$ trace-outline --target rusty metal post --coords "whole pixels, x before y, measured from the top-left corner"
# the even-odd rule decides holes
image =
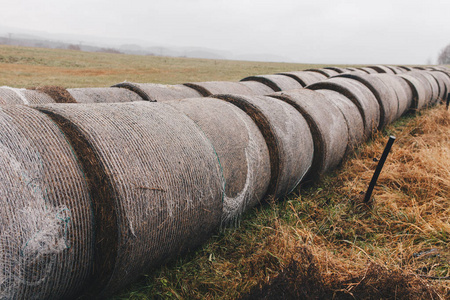
[[[374,174],[365,195],[364,200],[365,203],[368,203],[371,198],[372,193],[385,162],[387,157],[396,138],[394,136],[390,136],[382,155],[380,159]]]

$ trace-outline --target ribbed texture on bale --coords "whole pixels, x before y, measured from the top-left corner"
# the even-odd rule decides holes
[[[226,184],[222,221],[225,226],[233,224],[240,220],[242,213],[260,202],[266,193],[270,179],[270,166],[269,151],[263,136],[253,120],[243,111],[234,105],[218,99],[210,98],[193,98],[181,100],[165,102],[184,113],[198,125],[209,139],[214,147],[221,163]]]
[[[113,87],[124,88],[132,91],[138,94],[141,98],[145,100],[154,102],[156,101],[175,100],[187,98],[194,98],[203,96],[199,92],[189,87],[182,85],[169,85],[146,83],[136,83],[124,82],[114,85]]]
[[[281,75],[288,76],[296,80],[297,81],[304,87],[311,84],[325,80],[328,78],[324,75],[320,73],[308,71],[298,71],[294,72],[288,72],[278,73]]]
[[[364,141],[364,122],[362,117],[357,106],[349,99],[343,95],[337,92],[330,90],[325,89],[323,90],[317,90],[317,92],[323,95],[330,101],[334,103],[341,111],[346,121],[348,130],[348,134],[349,138],[348,147],[346,151],[347,155],[350,152]]]
[[[306,88],[314,90],[325,89],[333,90],[342,94],[353,102],[358,108],[360,113],[364,120],[365,138],[368,138],[378,127],[380,119],[380,108],[377,100],[372,92],[363,84],[354,80],[343,78],[335,77],[322,82],[316,83]]]
[[[377,77],[366,74],[356,74],[352,73],[350,74],[343,74],[338,76],[340,77],[347,78],[359,81],[367,87],[373,93],[377,100],[380,107],[380,121],[379,128],[382,128],[396,120],[398,112],[398,99],[396,93],[379,78]]]
[[[213,82],[207,82],[185,83],[184,85],[193,89],[194,89],[204,96],[208,96],[216,94],[220,94],[229,93],[245,95],[255,95],[255,92],[250,88],[246,86],[239,82],[215,81]]]
[[[32,90],[36,90],[40,92],[44,93],[51,97],[54,101],[56,103],[76,103],[76,101],[66,89],[62,87],[58,86],[41,86],[43,87],[38,87],[32,88]]]
[[[403,74],[396,75],[398,76],[403,79],[404,79],[406,83],[410,86],[412,92],[413,98],[411,108],[414,111],[419,110],[428,105],[430,100],[429,99],[425,90],[425,86],[420,80],[415,77],[410,75],[407,73]]]
[[[242,79],[241,81],[255,81],[260,82],[267,85],[275,91],[282,91],[295,89],[302,88],[302,85],[294,79],[288,76],[280,75],[258,75],[256,76],[250,76]]]
[[[8,87],[4,86],[5,87],[0,87],[0,104],[22,104],[26,105],[35,104],[54,103],[54,100],[46,94],[38,91]]]
[[[312,165],[309,175],[314,178],[321,175],[326,172],[335,168],[340,163],[344,156],[347,148],[349,140],[347,123],[340,109],[329,99],[317,92],[306,89],[299,89],[291,91],[275,93],[269,96],[283,100],[291,105],[300,112],[307,122],[311,131],[314,143],[314,156]]]
[[[374,70],[378,73],[383,73],[390,74],[394,75],[396,73],[388,67],[381,65],[377,65],[375,66],[368,66],[367,68],[373,69]]]
[[[316,72],[321,74],[327,77],[328,78],[338,75],[339,75],[339,73],[333,70],[322,68],[324,69],[307,69],[306,71]]]
[[[40,106],[40,110],[45,112],[53,118],[66,134],[85,164],[93,164],[86,172],[96,172],[90,176],[102,184],[98,197],[93,200],[97,228],[96,243],[96,255],[93,275],[91,279],[91,293],[102,291],[102,296],[110,294],[136,279],[141,274],[150,268],[178,255],[186,250],[199,245],[206,240],[220,223],[224,184],[217,156],[210,142],[193,121],[170,106],[160,103],[142,102],[128,103],[55,105]]]
[[[88,277],[92,267],[93,253],[93,219],[88,187],[77,159],[69,143],[54,122],[44,114],[23,105],[0,107],[0,110],[0,196],[0,299],[68,299],[76,297]]]
[[[126,89],[114,88],[75,88],[73,89],[67,89],[71,96],[75,99],[77,103],[110,103],[129,102],[142,101],[143,99],[137,94],[131,91]]]
[[[273,93],[274,91],[272,88],[260,82],[256,81],[241,81],[240,83],[251,89],[253,91],[254,95],[265,95]]]
[[[312,163],[314,149],[312,136],[307,123],[300,113],[290,105],[280,100],[274,98],[263,96],[217,95],[215,97],[229,102],[237,106],[246,112],[256,123],[264,137],[268,146],[271,164],[271,181],[268,189],[268,193],[278,198],[284,196],[292,191],[298,184],[309,170]]]

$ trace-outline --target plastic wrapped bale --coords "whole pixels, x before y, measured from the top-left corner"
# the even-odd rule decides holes
[[[311,131],[314,143],[314,153],[312,166],[309,173],[309,177],[315,178],[338,166],[345,154],[348,147],[349,140],[347,123],[340,109],[329,99],[317,92],[306,89],[301,89],[284,92],[280,92],[270,95],[271,96],[282,100],[290,104],[300,112],[307,122]]]
[[[388,67],[386,66],[380,65],[376,65],[374,66],[368,66],[367,68],[373,69],[374,70],[378,73],[383,73],[390,74],[394,75],[396,73]]]
[[[380,121],[380,107],[376,98],[372,92],[363,84],[357,81],[350,79],[338,77],[334,77],[326,80],[306,87],[306,88],[314,90],[325,89],[333,90],[342,94],[353,102],[357,106],[364,121],[364,127],[365,131],[364,138],[368,138],[378,128]]]
[[[304,87],[311,84],[325,80],[328,78],[324,75],[320,73],[308,71],[297,71],[295,72],[288,72],[278,73],[281,75],[288,76],[296,80],[300,83],[302,87]]]
[[[190,99],[167,101],[166,103],[174,107],[188,116],[200,127],[211,142],[215,149],[222,167],[226,184],[222,220],[224,226],[236,224],[240,219],[243,212],[259,203],[263,198],[268,188],[270,177],[270,166],[269,151],[263,136],[253,120],[239,108],[227,102],[213,98],[190,98]]]
[[[393,90],[383,82],[380,78],[366,74],[357,74],[352,73],[348,74],[343,74],[338,76],[340,77],[347,78],[359,81],[367,87],[373,93],[377,100],[380,107],[380,120],[379,129],[380,129],[391,123],[396,120],[398,112],[398,100],[397,95],[394,90]]]
[[[424,77],[426,76],[423,76],[422,72],[414,71],[410,71],[412,72],[407,72],[403,74],[411,76],[413,77],[420,81],[423,87],[425,93],[426,99],[426,106],[428,106],[432,105],[433,101],[433,89],[429,80]]]
[[[58,86],[44,86],[40,87],[36,87],[31,90],[35,90],[46,94],[54,100],[53,102],[58,103],[76,103],[76,101],[72,96],[65,88]]]
[[[422,82],[415,77],[407,74],[407,73],[403,74],[399,74],[398,76],[403,79],[404,79],[406,83],[410,86],[411,90],[412,90],[413,98],[411,109],[413,111],[421,110],[422,108],[427,106],[429,102],[429,96],[427,96],[424,85]]]
[[[55,101],[46,94],[38,91],[33,90],[29,90],[21,88],[15,88],[4,86],[0,88],[0,104],[21,104],[28,105],[37,104],[52,103]]]
[[[50,118],[32,108],[22,105],[0,106],[0,163],[2,170],[0,174],[0,199],[1,203],[0,216],[0,299],[71,299],[77,297],[88,278],[91,271],[93,259],[93,222],[89,188],[72,148],[60,130]]]
[[[71,96],[75,99],[77,103],[108,103],[129,102],[142,101],[143,99],[137,94],[131,91],[126,89],[114,88],[75,88],[73,89],[67,89]]]
[[[410,86],[403,80],[398,75],[386,74],[374,74],[370,76],[376,77],[382,80],[388,86],[394,90],[397,95],[398,101],[398,110],[397,114],[396,119],[400,118],[403,115],[410,110],[413,104],[413,93]]]
[[[346,154],[350,153],[355,148],[363,142],[364,142],[364,124],[363,119],[361,115],[357,106],[349,99],[343,95],[337,92],[330,90],[325,89],[323,90],[317,90],[316,92],[323,95],[328,100],[335,104],[339,108],[343,115],[347,124],[348,132],[348,146],[346,152]]]
[[[114,85],[114,87],[124,88],[136,93],[143,99],[149,101],[155,102],[156,101],[175,100],[187,98],[191,98],[202,97],[200,93],[194,89],[183,85],[168,85],[148,83],[136,83],[125,82]]]
[[[282,91],[295,89],[302,88],[302,87],[300,83],[294,79],[288,76],[280,75],[259,75],[255,76],[251,76],[241,79],[241,81],[256,81],[264,84],[268,86],[275,91]]]
[[[255,92],[250,88],[243,84],[239,82],[217,81],[207,82],[185,83],[184,85],[196,90],[203,96],[208,96],[216,94],[232,93],[236,94],[247,95],[255,95]]]
[[[197,246],[207,239],[219,225],[221,216],[224,184],[219,162],[211,143],[195,123],[186,116],[167,104],[143,102],[50,105],[40,106],[39,109],[49,115],[60,127],[70,141],[84,166],[88,178],[99,186],[92,198],[96,225],[94,272],[86,290],[87,297],[94,298],[100,291],[100,297],[113,293],[136,279],[139,275],[153,267],[177,256],[182,252]]]
[[[349,71],[344,68],[334,67],[326,67],[323,69],[326,69],[330,70],[335,71],[340,74],[345,73],[346,73]]]
[[[252,95],[265,95],[273,93],[274,91],[272,88],[260,82],[254,81],[243,81],[239,82],[243,85],[244,85],[252,90],[254,94]]]
[[[333,70],[327,69],[321,68],[323,69],[309,69],[305,71],[307,71],[316,72],[321,74],[327,77],[328,78],[338,75],[339,75],[339,73]]]
[[[268,193],[276,198],[282,197],[288,194],[298,185],[310,168],[312,163],[314,149],[312,136],[306,121],[298,111],[290,105],[280,100],[271,97],[261,96],[221,95],[216,95],[215,97],[231,103],[237,106],[243,110],[252,118],[259,128],[265,139],[269,150],[271,172],[271,176]]]
[[[365,67],[360,67],[362,68],[358,68],[358,69],[367,73],[368,74],[377,74],[379,73],[375,70],[371,68]]]
[[[441,101],[446,101],[448,93],[450,93],[450,77],[443,72],[437,71],[432,71],[431,70],[430,75],[434,76],[440,83],[442,85],[440,86],[441,92]]]

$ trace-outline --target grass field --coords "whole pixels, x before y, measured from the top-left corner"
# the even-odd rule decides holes
[[[269,201],[246,214],[238,228],[228,229],[211,238],[201,249],[146,275],[141,281],[119,295],[115,299],[233,299],[247,295],[248,298],[272,295],[276,299],[309,295],[313,299],[320,298],[355,299],[450,299],[450,261],[450,137],[450,113],[439,106],[424,111],[416,116],[406,116],[377,134],[353,153],[338,170],[315,183],[301,188],[289,197],[279,202]],[[108,86],[125,80],[139,82],[172,83],[219,80],[238,80],[246,76],[307,69],[318,65],[243,62],[110,54],[0,46],[0,85],[27,87],[43,85],[58,85],[66,87],[85,87]],[[365,191],[376,166],[374,159],[380,156],[389,135],[398,137],[374,192],[374,200],[369,207],[361,204],[361,192]]]

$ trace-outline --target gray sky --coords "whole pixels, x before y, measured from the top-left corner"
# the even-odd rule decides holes
[[[298,0],[251,0],[131,0],[125,1],[107,0],[3,0],[0,16],[0,25],[41,31],[126,39],[137,39],[152,45],[193,46],[230,51],[237,55],[265,53],[280,56],[295,62],[337,64],[341,63],[364,64],[423,64],[430,60],[434,63],[440,50],[450,43],[450,0],[440,0],[417,1],[411,0],[312,0],[308,1]]]

